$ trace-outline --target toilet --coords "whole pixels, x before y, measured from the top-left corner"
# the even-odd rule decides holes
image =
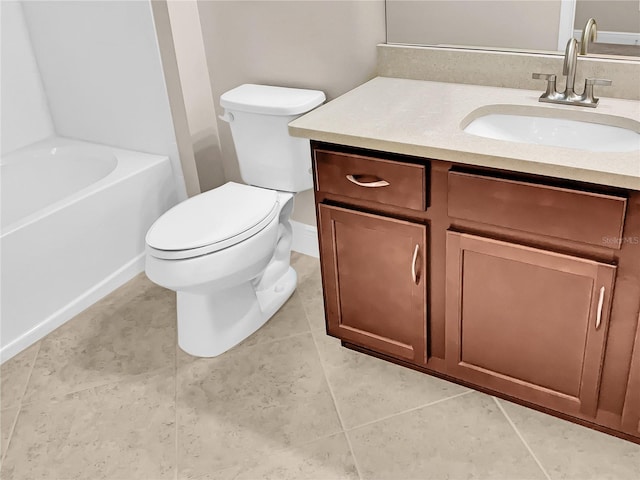
[[[181,349],[194,356],[209,357],[220,355],[252,334],[271,318],[293,293],[297,283],[297,274],[290,264],[292,229],[289,218],[292,211],[294,193],[313,188],[309,140],[291,137],[288,132],[288,123],[323,103],[326,97],[322,91],[246,84],[224,93],[219,101],[225,112],[221,118],[229,123],[244,184],[231,182],[188,199],[163,214],[150,228],[146,236],[145,270],[149,279],[158,285],[177,291],[177,320],[178,342]]]

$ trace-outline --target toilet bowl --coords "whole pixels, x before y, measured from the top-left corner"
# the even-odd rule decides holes
[[[153,282],[177,292],[178,343],[181,349],[194,356],[209,357],[219,355],[249,336],[264,324],[286,301],[295,289],[297,276],[289,264],[292,235],[289,219],[292,208],[293,193],[278,192],[230,182],[218,188],[192,198],[178,205],[164,215],[150,228],[146,238],[146,274]]]
[[[230,122],[243,178],[251,178],[251,185],[229,182],[217,188],[195,196],[174,207],[159,218],[147,232],[145,271],[150,280],[177,293],[177,320],[178,342],[181,349],[194,356],[209,357],[220,355],[252,334],[271,318],[294,292],[298,278],[290,263],[292,229],[289,218],[293,209],[294,193],[311,187],[309,141],[288,136],[287,123],[324,101],[324,94],[318,91],[254,85],[243,85],[223,95],[220,102],[225,108],[225,119]]]

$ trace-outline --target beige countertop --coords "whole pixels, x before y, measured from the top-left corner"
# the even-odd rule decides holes
[[[465,133],[461,127],[482,113],[491,113],[499,104],[515,113],[525,113],[528,108],[535,107],[541,116],[555,116],[559,112],[566,118],[623,126],[640,132],[640,102],[636,101],[601,97],[597,108],[544,104],[537,101],[543,90],[538,91],[381,77],[377,77],[330,102],[290,123],[289,130],[292,135],[326,142],[467,164],[575,180],[632,189],[640,191],[640,151],[608,153],[489,139]]]

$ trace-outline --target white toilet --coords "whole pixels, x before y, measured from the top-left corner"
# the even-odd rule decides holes
[[[309,141],[288,135],[288,123],[324,102],[326,96],[320,91],[246,84],[224,93],[219,101],[226,113],[220,118],[229,121],[243,180],[250,185],[229,182],[220,187],[193,197],[169,210],[152,225],[146,236],[146,274],[153,282],[177,292],[178,344],[184,351],[194,356],[211,357],[223,353],[256,331],[281,307],[295,290],[298,276],[290,265],[292,230],[289,219],[293,206],[294,193],[312,188],[312,182]]]

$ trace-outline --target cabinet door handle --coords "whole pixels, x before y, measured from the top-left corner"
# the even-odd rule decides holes
[[[416,244],[413,255],[412,264],[412,269],[411,274],[412,272],[412,278],[413,282],[417,285],[419,283],[416,268],[416,262],[418,257],[419,249],[419,244]]]
[[[346,178],[351,182],[359,186],[364,187],[374,188],[377,187],[384,187],[389,185],[389,182],[382,180],[370,182],[361,182],[356,179],[354,175],[348,174],[350,175],[346,175]]]
[[[600,290],[598,305],[597,310],[596,323],[595,327],[597,331],[598,330],[601,324],[602,318],[602,311],[604,302],[605,288],[603,285]]]

